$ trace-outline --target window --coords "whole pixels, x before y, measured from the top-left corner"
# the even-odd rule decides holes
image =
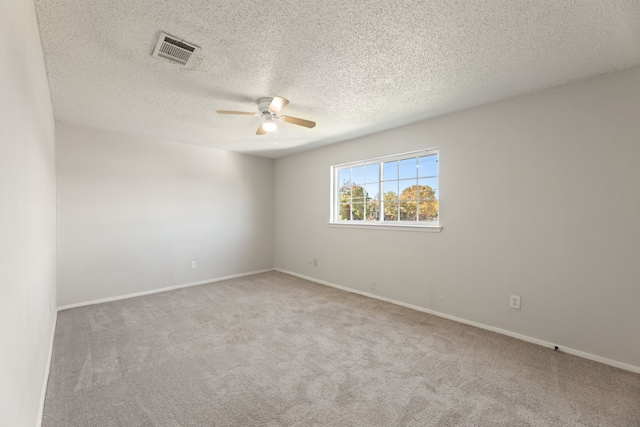
[[[438,148],[333,166],[332,171],[332,195],[331,224],[401,225],[430,227],[439,226],[438,160],[439,154]]]

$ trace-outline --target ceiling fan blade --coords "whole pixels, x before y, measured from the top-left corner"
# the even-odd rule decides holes
[[[308,128],[312,128],[316,126],[315,122],[299,118],[288,116],[281,116],[282,121],[293,124],[306,127]]]
[[[279,113],[289,102],[288,100],[282,97],[281,97],[275,96],[277,97],[274,97],[268,108],[270,112],[275,113]]]
[[[239,111],[219,110],[215,111],[220,114],[227,114],[244,115],[248,115],[253,116],[257,115],[256,113]]]
[[[264,123],[261,123],[258,128],[256,132],[256,135],[263,135],[267,133],[263,126]]]

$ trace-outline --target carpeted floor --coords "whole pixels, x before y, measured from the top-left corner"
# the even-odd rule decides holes
[[[640,426],[640,375],[622,370],[423,313],[327,287],[276,272],[262,274],[136,298],[67,310],[59,313],[44,413],[44,426],[369,426]]]

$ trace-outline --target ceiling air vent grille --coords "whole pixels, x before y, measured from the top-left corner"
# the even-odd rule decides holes
[[[160,37],[152,55],[155,57],[165,58],[171,61],[184,65],[189,65],[195,52],[200,49],[199,47],[176,38],[165,33],[160,33]]]

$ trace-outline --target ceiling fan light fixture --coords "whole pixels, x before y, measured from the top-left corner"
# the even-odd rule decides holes
[[[272,132],[276,130],[276,124],[272,117],[268,117],[270,118],[266,118],[263,123],[263,129],[268,132]]]

